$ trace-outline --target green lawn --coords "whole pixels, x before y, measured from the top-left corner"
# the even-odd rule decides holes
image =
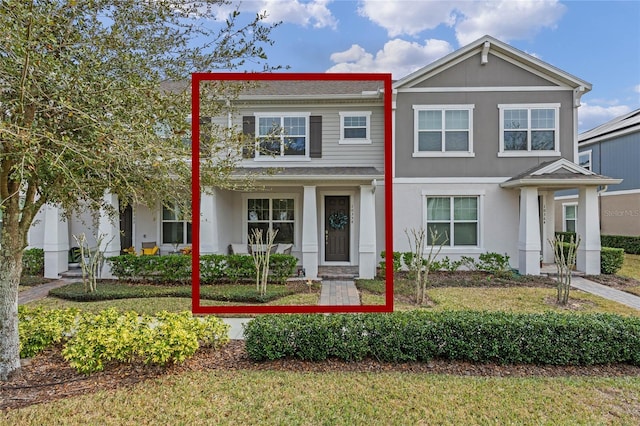
[[[204,371],[168,376],[114,391],[103,391],[96,394],[75,397],[0,414],[0,420],[7,424],[35,425],[46,424],[82,425],[89,424],[120,425],[148,424],[309,425],[386,425],[430,424],[455,425],[492,424],[570,425],[581,424],[611,424],[628,425],[640,423],[640,377],[608,378],[563,377],[559,378],[489,378],[403,373],[305,373],[241,370],[237,371]]]
[[[625,254],[624,259],[623,266],[617,274],[626,277],[633,278],[640,281],[640,255]]]

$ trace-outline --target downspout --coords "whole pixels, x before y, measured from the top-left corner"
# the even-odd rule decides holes
[[[578,144],[578,109],[581,105],[581,96],[586,92],[586,88],[583,86],[579,86],[573,90],[573,119],[574,123],[573,128],[573,137],[574,155],[573,162],[577,164],[579,163]]]

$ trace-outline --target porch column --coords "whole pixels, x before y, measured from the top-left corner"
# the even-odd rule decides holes
[[[542,222],[543,234],[541,243],[542,245],[542,254],[544,263],[554,263],[555,259],[553,249],[548,241],[553,239],[555,235],[555,207],[554,192],[548,191],[543,194],[543,198],[542,215],[543,215]]]
[[[519,272],[523,275],[540,275],[540,253],[541,247],[538,200],[538,190],[534,187],[524,187],[520,189],[520,209],[519,232],[518,250],[519,254]]]
[[[98,237],[102,237],[102,243],[98,250],[102,251],[105,258],[113,257],[120,255],[120,239],[119,208],[119,203],[118,196],[107,191],[103,197],[104,203],[114,210],[101,209],[98,226]],[[105,262],[102,269],[99,273],[100,278],[115,278],[112,274],[110,264]]]
[[[218,241],[217,218],[216,191],[214,188],[212,193],[201,193],[200,216],[200,254],[211,254],[218,253],[219,245]]]
[[[59,274],[68,270],[69,231],[69,226],[67,221],[63,216],[62,207],[46,204],[44,207],[44,214],[43,227],[44,231],[43,240],[43,246],[45,258],[44,267],[44,278],[59,279]]]
[[[591,275],[598,275],[601,273],[600,266],[600,250],[601,250],[598,200],[597,187],[579,188],[577,227],[577,233],[581,239],[577,252],[576,264],[577,270],[582,271],[586,274]]]
[[[304,186],[303,201],[302,239],[302,264],[305,269],[306,277],[312,278],[316,278],[318,273],[318,226],[317,213],[316,190],[316,186]]]
[[[376,267],[376,234],[375,211],[375,186],[371,185],[360,185],[360,207],[359,230],[359,277],[369,279],[375,277]]]

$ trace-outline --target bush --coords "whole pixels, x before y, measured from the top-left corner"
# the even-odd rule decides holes
[[[615,274],[622,267],[624,259],[624,250],[621,248],[601,247],[601,274]]]
[[[103,370],[108,363],[132,362],[139,360],[147,364],[165,365],[170,362],[178,363],[193,355],[200,345],[217,346],[228,342],[228,327],[217,318],[210,316],[202,320],[193,317],[190,312],[176,313],[161,312],[157,317],[139,316],[134,312],[121,313],[111,308],[94,315],[87,314],[78,324],[76,333],[66,344],[62,352],[63,356],[77,371],[87,374]]]
[[[158,256],[142,256],[122,255],[106,259],[110,263],[113,275],[123,280],[153,282],[151,283],[183,284],[191,281],[191,256],[180,255]],[[200,275],[202,284],[209,284],[224,279],[235,283],[241,280],[250,280],[255,279],[255,265],[251,256],[243,255],[222,255],[210,254],[200,256]],[[282,283],[289,277],[293,275],[297,261],[296,257],[283,254],[271,254],[270,259],[270,281]]]
[[[311,315],[261,316],[245,325],[245,345],[250,358],[256,361],[293,357],[310,360],[321,360],[331,357],[347,360],[357,360],[370,357],[389,362],[427,361],[435,358],[485,363],[521,364],[584,365],[619,363],[640,364],[640,318],[605,314],[590,314],[578,315],[553,313],[537,314],[520,314],[497,312],[475,312],[463,311],[447,312],[409,311],[386,314],[332,315],[328,316]]]
[[[607,235],[601,235],[601,245],[607,247],[620,248],[624,249],[624,252],[628,254],[640,254],[640,236],[629,236]]]
[[[80,311],[74,308],[69,308],[62,310],[46,310],[42,308],[30,308],[23,305],[18,305],[18,324],[20,347],[20,358],[27,358],[32,357],[55,344],[59,343],[69,337],[71,330]]]
[[[402,266],[402,253],[398,252],[392,252],[392,259],[393,257],[392,264],[393,272],[394,274],[401,270]],[[381,251],[381,258],[385,260],[381,261],[379,265],[381,273],[381,276],[385,276],[386,273],[386,251]]]
[[[22,274],[30,276],[42,276],[44,272],[44,250],[39,248],[31,248],[23,251],[22,266]]]

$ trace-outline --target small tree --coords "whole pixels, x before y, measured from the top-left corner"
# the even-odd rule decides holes
[[[407,266],[415,283],[415,303],[420,305],[427,304],[426,288],[428,283],[428,274],[433,263],[440,252],[443,246],[448,240],[446,233],[441,236],[435,228],[429,228],[431,245],[429,251],[426,257],[424,252],[425,244],[428,244],[424,228],[417,229],[413,228],[409,230],[405,229],[405,233],[409,241],[410,250],[413,253]],[[439,240],[443,237],[442,242],[436,247]]]
[[[576,263],[576,253],[581,240],[580,236],[576,236],[575,243],[573,235],[570,236],[569,242],[565,242],[563,234],[548,240],[554,251],[555,265],[556,263],[558,277],[557,292],[557,303],[564,306],[568,303],[571,280],[571,272],[574,268]]]
[[[80,263],[82,271],[83,282],[86,293],[93,293],[97,291],[97,278],[99,278],[105,261],[104,252],[102,248],[109,244],[113,240],[113,236],[104,246],[103,243],[105,235],[101,233],[96,237],[96,247],[93,249],[90,248],[85,234],[83,232],[81,235],[72,235],[80,249],[80,253],[81,259]]]
[[[263,231],[260,229],[253,229],[249,237],[249,241],[252,246],[251,254],[253,258],[256,269],[256,290],[259,292],[260,296],[265,296],[266,292],[269,269],[269,262],[270,256],[278,230],[269,229],[266,234],[266,240],[263,240]]]

